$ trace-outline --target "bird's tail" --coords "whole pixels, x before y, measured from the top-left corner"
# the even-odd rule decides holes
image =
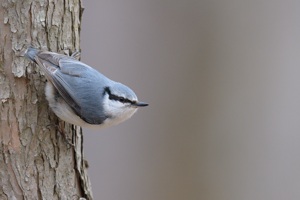
[[[26,57],[31,60],[35,62],[36,62],[35,59],[35,58],[37,54],[40,50],[31,46],[29,46],[25,52],[24,56],[25,54],[25,58]]]

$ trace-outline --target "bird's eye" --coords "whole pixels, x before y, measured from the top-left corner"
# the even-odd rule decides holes
[[[124,103],[125,102],[125,98],[121,97],[119,99],[120,102]]]

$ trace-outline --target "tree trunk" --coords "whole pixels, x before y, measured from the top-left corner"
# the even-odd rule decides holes
[[[50,110],[44,94],[44,86],[46,81],[37,66],[19,55],[26,45],[32,44],[36,47],[62,53],[70,53],[79,48],[80,25],[82,9],[80,0],[67,0],[63,1],[57,0],[1,0],[0,11],[0,130],[0,199],[26,199],[30,200],[39,199],[53,200],[58,199],[92,199],[91,189],[83,156],[82,144],[83,144],[81,128],[60,121]]]

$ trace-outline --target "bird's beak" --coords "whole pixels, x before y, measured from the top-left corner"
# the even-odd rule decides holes
[[[140,107],[144,107],[150,105],[148,103],[142,102],[137,102],[131,105],[134,105],[132,106]]]

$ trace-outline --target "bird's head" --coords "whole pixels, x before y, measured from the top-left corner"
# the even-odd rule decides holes
[[[111,123],[111,125],[114,125],[124,121],[128,119],[136,112],[139,107],[143,107],[148,106],[148,104],[143,102],[139,102],[137,97],[135,93],[128,87],[120,83],[115,82],[115,83],[105,87],[103,91],[103,108],[104,112],[108,117],[106,122]]]

